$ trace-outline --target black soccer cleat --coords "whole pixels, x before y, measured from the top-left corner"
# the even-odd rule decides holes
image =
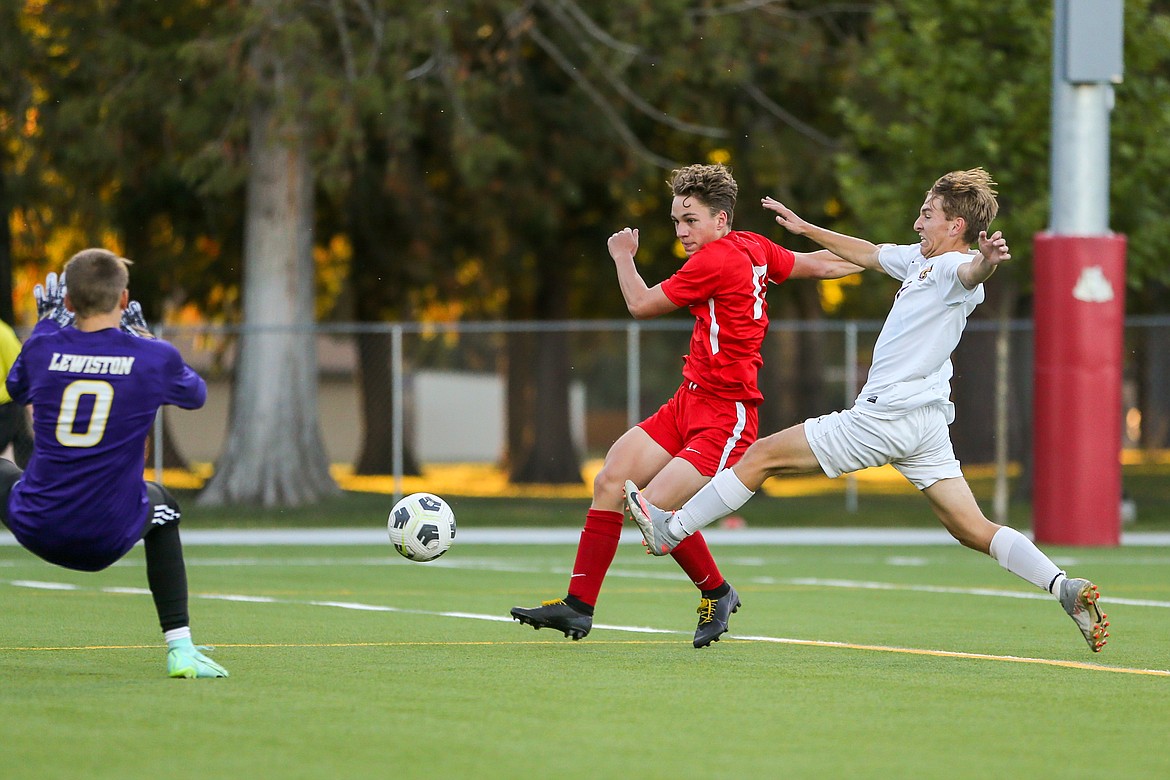
[[[697,611],[699,618],[694,638],[694,648],[702,648],[720,640],[721,635],[728,631],[728,625],[731,614],[737,611],[741,604],[741,600],[733,587],[729,586],[729,591],[722,598],[716,599],[702,598]]]
[[[541,607],[531,608],[513,607],[510,612],[513,618],[523,624],[531,625],[535,629],[550,628],[563,632],[565,637],[577,640],[584,638],[590,632],[592,624],[592,616],[581,613],[571,607],[562,599],[543,601]]]

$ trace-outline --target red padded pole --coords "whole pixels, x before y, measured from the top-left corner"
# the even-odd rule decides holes
[[[1122,382],[1126,238],[1120,235],[1071,236],[1040,233],[1034,239],[1034,446],[1033,531],[1038,543],[1083,546],[1117,546],[1120,542]]]

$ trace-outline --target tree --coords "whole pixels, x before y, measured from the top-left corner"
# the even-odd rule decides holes
[[[12,272],[13,268],[12,235],[9,217],[15,205],[13,182],[17,176],[16,156],[23,149],[27,149],[27,142],[21,131],[26,111],[32,103],[31,86],[27,76],[28,46],[27,36],[22,27],[21,10],[16,4],[9,3],[0,8],[0,61],[0,319],[15,325],[12,298]]]
[[[866,55],[839,104],[852,143],[838,158],[837,176],[845,208],[839,227],[881,240],[902,241],[910,232],[914,211],[928,185],[946,170],[984,166],[1000,184],[1000,214],[994,225],[1011,239],[1014,259],[987,287],[988,300],[976,316],[1027,316],[1030,312],[1032,236],[1046,228],[1049,214],[1049,167],[1052,7],[1016,0],[1002,4],[993,20],[975,0],[903,0],[878,5],[866,37]],[[1162,212],[1170,191],[1163,173],[1170,161],[1164,141],[1170,122],[1166,106],[1170,91],[1170,11],[1161,3],[1147,1],[1125,4],[1126,71],[1112,118],[1112,228],[1128,235],[1130,300],[1147,302],[1143,288],[1164,285],[1170,276],[1170,233]],[[961,458],[987,459],[991,451],[992,351],[969,334],[956,352],[955,363],[964,380],[956,385],[956,398],[964,411],[955,422],[955,442]],[[1013,452],[1029,453],[1026,425]],[[855,294],[870,295],[874,281],[868,280]],[[1014,407],[1026,416],[1030,405],[1025,400]],[[1026,388],[1017,388],[1018,399],[1026,397]]]
[[[1001,213],[993,226],[1009,236],[1015,259],[987,288],[988,301],[974,316],[987,318],[1000,311],[1018,313],[1021,299],[1001,305],[999,298],[1020,288],[1008,282],[1025,278],[1029,238],[1042,227],[1046,214],[1047,168],[1035,162],[1046,158],[1051,72],[1045,67],[1051,47],[1050,9],[1040,12],[1022,0],[1014,0],[994,22],[968,0],[933,3],[910,0],[878,5],[866,40],[867,54],[839,105],[851,135],[852,147],[838,158],[837,176],[845,208],[841,221],[842,229],[880,241],[908,243],[917,239],[911,229],[924,193],[938,176],[950,170],[981,166],[989,170],[999,184]],[[969,333],[955,353],[957,403],[962,410],[953,427],[959,458],[984,462],[993,459],[994,381],[993,348],[980,334]],[[863,311],[885,310],[897,281],[869,275],[851,294],[870,297]]]
[[[1126,308],[1129,314],[1165,313],[1170,294],[1170,228],[1165,217],[1166,205],[1170,200],[1170,150],[1164,140],[1170,129],[1170,9],[1165,2],[1142,1],[1125,3],[1125,78],[1116,88],[1116,102],[1112,124],[1111,195],[1111,228],[1127,235],[1127,268],[1129,284]],[[1170,444],[1170,395],[1165,391],[1170,372],[1170,336],[1165,328],[1150,328],[1145,331],[1146,340],[1132,352],[1141,418],[1141,444],[1148,449],[1162,448]]]
[[[436,266],[419,255],[435,251],[442,245],[433,213],[433,198],[425,187],[409,185],[422,177],[411,154],[405,154],[394,168],[396,175],[388,176],[387,146],[377,131],[370,131],[362,160],[354,160],[354,171],[346,203],[344,223],[353,246],[351,281],[354,291],[354,316],[358,322],[375,323],[393,319],[407,319],[413,311],[410,291],[417,288],[419,278],[428,278]],[[363,332],[356,335],[362,408],[363,436],[355,469],[356,474],[388,474],[393,472],[393,445],[392,416],[387,413],[394,402],[391,368],[391,335],[381,332]],[[403,442],[404,474],[416,474],[420,471],[411,447]],[[411,241],[403,241],[404,235],[411,235]]]
[[[212,478],[200,496],[200,504],[249,503],[267,506],[298,506],[338,492],[328,470],[317,414],[317,375],[314,342],[314,296],[312,246],[314,175],[309,157],[306,121],[299,109],[306,96],[304,80],[311,50],[304,45],[311,39],[301,20],[279,0],[255,0],[257,34],[248,53],[248,66],[256,88],[249,107],[248,174],[245,237],[244,325],[234,380],[230,437]]]
[[[680,264],[667,218],[669,197],[664,184],[671,168],[697,160],[731,161],[741,182],[742,215],[781,177],[796,190],[830,167],[823,148],[836,144],[830,136],[782,108],[820,90],[851,52],[830,42],[847,36],[840,23],[857,11],[763,9],[753,4],[710,10],[679,2],[631,8],[619,2],[580,4],[567,0],[544,0],[519,6],[487,4],[467,15],[451,12],[442,50],[436,50],[434,76],[450,94],[452,158],[465,190],[476,195],[459,214],[476,226],[475,249],[506,288],[508,318],[550,320],[624,312],[604,247],[605,238],[632,217],[644,217],[641,262],[651,283],[666,277]],[[509,338],[509,463],[512,479],[527,481],[578,481],[578,469],[567,431],[568,353],[556,332],[538,341],[518,335]],[[737,224],[767,230],[771,220],[758,216]],[[832,116],[826,106],[810,113],[812,121]],[[777,40],[798,40],[800,46],[777,46]],[[507,207],[507,222],[498,219],[502,203]]]

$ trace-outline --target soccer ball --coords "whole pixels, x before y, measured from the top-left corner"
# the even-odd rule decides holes
[[[413,561],[424,562],[433,560],[444,554],[450,547],[456,535],[456,521],[450,506],[438,496],[428,493],[415,493],[405,497],[395,504],[388,517],[388,529],[390,540],[399,554]]]

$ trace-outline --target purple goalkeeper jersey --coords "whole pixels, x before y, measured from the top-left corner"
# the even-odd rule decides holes
[[[149,505],[143,476],[146,440],[160,406],[169,404],[192,410],[202,406],[206,398],[206,383],[184,362],[177,348],[165,342],[131,335],[115,328],[86,333],[45,319],[38,323],[9,373],[6,385],[15,403],[33,405],[34,449],[27,467],[9,496],[7,519],[11,531],[23,545],[46,560],[70,568],[93,571],[107,567],[127,553],[144,534]]]

